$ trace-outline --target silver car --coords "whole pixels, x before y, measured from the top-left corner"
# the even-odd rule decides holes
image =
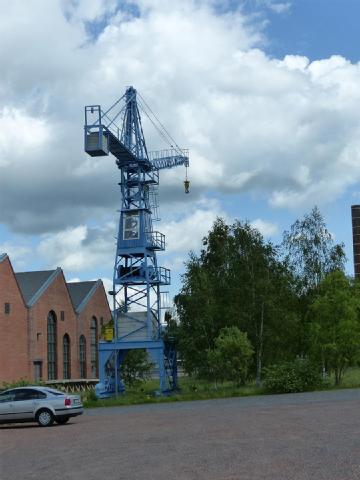
[[[0,394],[0,423],[27,422],[37,421],[39,425],[43,427],[50,426],[55,422],[59,424],[64,424],[72,417],[83,414],[83,407],[80,396],[76,395],[71,395],[51,388],[34,386],[9,389]]]

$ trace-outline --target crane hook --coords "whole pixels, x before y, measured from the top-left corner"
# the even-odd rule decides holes
[[[184,182],[185,194],[188,194],[189,192],[190,182],[187,177],[187,165],[186,168],[186,174]]]

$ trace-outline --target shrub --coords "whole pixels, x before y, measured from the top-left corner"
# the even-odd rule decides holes
[[[31,385],[39,385],[42,383],[40,382],[31,382],[28,380],[21,378],[20,380],[12,382],[2,382],[0,389],[1,391],[9,389],[14,388]]]
[[[272,393],[290,393],[306,391],[322,386],[322,380],[319,368],[313,364],[307,359],[297,358],[291,362],[286,362],[264,368],[264,385],[266,390]]]
[[[246,333],[240,331],[236,326],[223,328],[215,341],[215,348],[207,352],[207,363],[209,367],[209,377],[216,381],[231,381],[235,382],[239,385],[244,383],[247,378],[249,365],[253,355],[254,351]]]
[[[121,364],[120,370],[121,378],[127,386],[132,387],[137,385],[148,380],[151,376],[151,372],[154,366],[154,364],[150,361],[146,350],[140,349],[136,349],[134,350],[130,350],[126,355]]]

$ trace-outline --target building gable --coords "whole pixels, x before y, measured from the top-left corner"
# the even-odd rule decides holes
[[[6,253],[0,254],[0,293],[1,299],[6,292],[12,292],[12,296],[15,294],[16,302],[20,302],[25,309],[26,303],[19,285],[9,257]]]
[[[96,281],[91,281],[79,282],[67,283],[68,290],[75,310],[78,313],[83,309],[98,287],[100,280]]]
[[[61,270],[59,267],[55,270],[46,271],[24,272],[20,272],[15,274],[23,296],[27,305],[32,307],[36,302],[61,272]]]

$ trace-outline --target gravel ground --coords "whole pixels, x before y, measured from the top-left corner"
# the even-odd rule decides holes
[[[52,480],[147,479],[216,480],[360,480],[360,390],[337,391],[273,396],[265,396],[189,402],[92,409],[64,426],[40,428],[33,424],[0,426],[0,478],[14,480],[41,479]]]

